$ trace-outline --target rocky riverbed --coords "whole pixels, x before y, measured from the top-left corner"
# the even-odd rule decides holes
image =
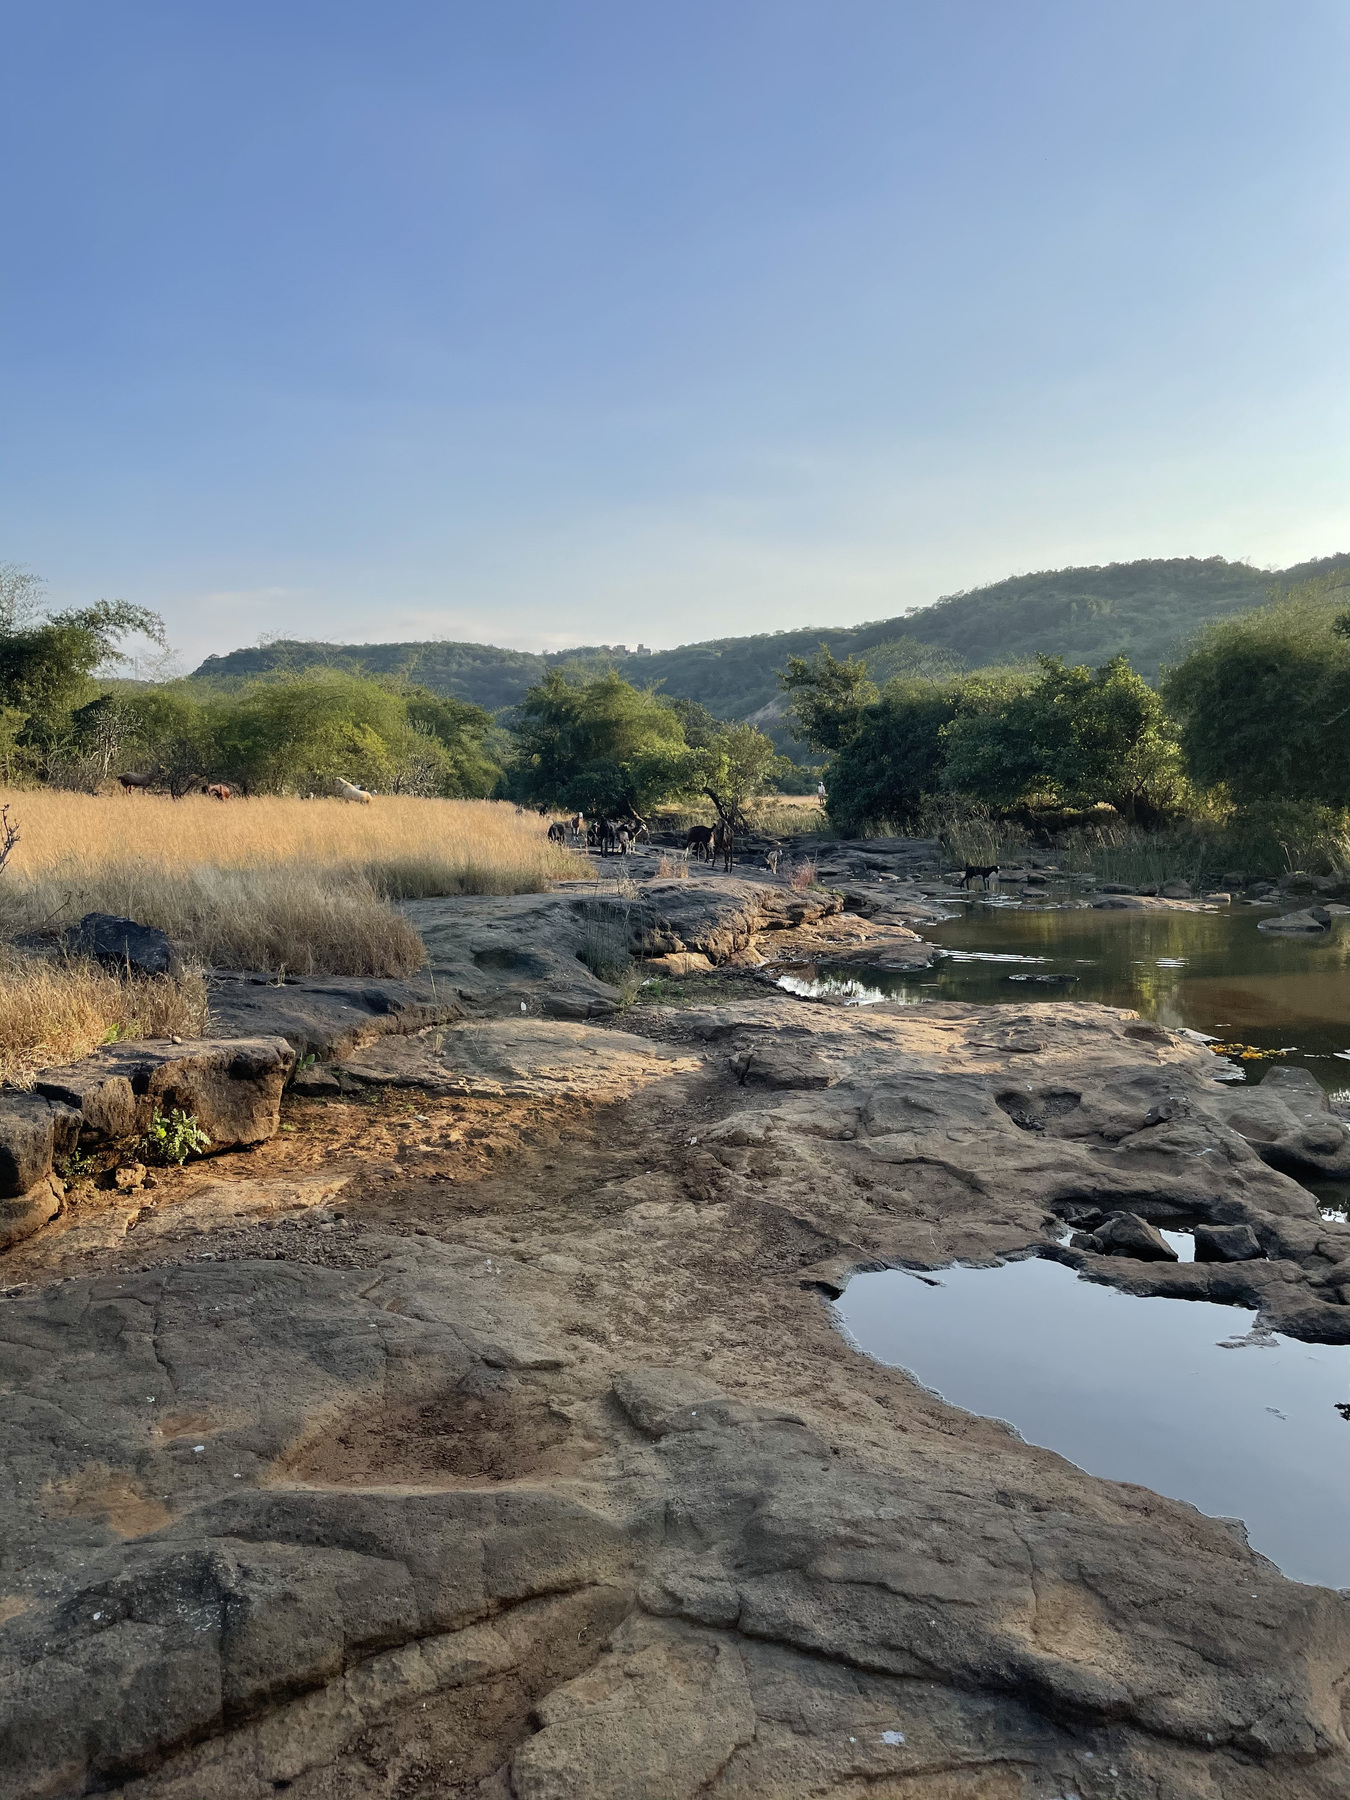
[[[1049,1255],[1129,1292],[1231,1301],[1295,1338],[1350,1342],[1350,1227],[1328,1223],[1292,1173],[1343,1154],[1345,1126],[1310,1093],[1223,1089],[1209,1052],[1110,1008],[1074,1004],[844,1008],[798,1001],[766,985],[762,967],[823,931],[902,943],[932,896],[892,899],[888,868],[865,875],[864,907],[749,880],[634,883],[635,893],[421,904],[432,967],[416,984],[232,984],[239,1035],[322,1053],[286,1090],[275,1136],[129,1188],[86,1184],[4,1258],[7,1558],[0,1602],[9,1794],[28,1797],[114,1792],[141,1800],[396,1800],[830,1796],[834,1800],[1105,1800],[1339,1800],[1350,1790],[1348,1597],[1290,1581],[1247,1547],[1240,1527],[1138,1487],[1096,1479],[851,1349],[826,1303],[857,1268]],[[629,1007],[581,962],[600,905],[649,956],[705,958],[714,972],[670,978]],[[1184,1218],[1242,1254],[1181,1265],[1155,1253],[1151,1221]]]

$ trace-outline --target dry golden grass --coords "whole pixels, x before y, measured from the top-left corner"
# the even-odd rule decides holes
[[[88,961],[52,959],[0,951],[0,1081],[19,1087],[29,1087],[39,1069],[72,1061],[117,1038],[200,1036],[207,1027],[206,988],[200,976],[189,975],[178,981],[164,979],[126,980]]]
[[[209,966],[304,973],[405,976],[424,961],[422,942],[390,901],[446,894],[540,892],[555,878],[585,871],[578,858],[546,841],[547,821],[503,803],[384,797],[367,806],[326,799],[263,798],[222,803],[196,795],[177,801],[145,794],[97,796],[50,790],[0,792],[22,836],[0,883],[0,934],[65,927],[92,910],[130,917],[165,930],[191,958]]]

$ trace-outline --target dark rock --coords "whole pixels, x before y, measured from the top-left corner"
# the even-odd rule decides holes
[[[174,1107],[195,1116],[216,1149],[263,1142],[278,1129],[281,1092],[294,1064],[294,1053],[283,1038],[260,1038],[245,1040],[189,1040],[180,1045],[148,1040],[107,1047],[76,1065],[45,1071],[37,1083],[39,1093],[80,1111],[82,1141],[115,1141],[145,1132],[156,1110],[167,1115]]]
[[[1259,1259],[1264,1254],[1251,1226],[1243,1224],[1225,1226],[1199,1225],[1194,1230],[1196,1262],[1239,1262]]]
[[[1109,895],[1135,895],[1139,890],[1132,885],[1116,883],[1099,883],[1097,887],[1098,892]]]
[[[1135,1213],[1117,1213],[1108,1218],[1093,1234],[1106,1255],[1127,1256],[1146,1261],[1178,1261],[1177,1252],[1168,1244],[1155,1227]]]
[[[89,913],[65,938],[69,954],[90,958],[115,968],[138,974],[179,978],[184,967],[180,954],[164,931],[132,920],[99,913]]]
[[[24,1195],[51,1172],[54,1157],[68,1152],[75,1144],[79,1122],[68,1107],[55,1105],[40,1095],[0,1093],[0,1198],[11,1199]]]

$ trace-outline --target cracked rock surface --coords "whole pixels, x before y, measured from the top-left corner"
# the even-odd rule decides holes
[[[6,1792],[21,1800],[109,1791],[143,1800],[436,1800],[436,1796],[886,1800],[1342,1800],[1350,1787],[1345,1711],[1350,1619],[1346,1595],[1285,1580],[1232,1525],[1138,1487],[1097,1479],[853,1352],[820,1297],[860,1265],[1051,1254],[1130,1291],[1233,1299],[1301,1336],[1350,1341],[1350,1236],[1232,1126],[1205,1052],[1099,1006],[830,1008],[754,998],[713,1007],[635,1007],[617,1031],[538,1018],[443,1027],[435,1067],[480,1071],[463,1091],[369,1065],[361,1103],[288,1100],[281,1135],[238,1160],[172,1174],[152,1199],[107,1195],[10,1254],[3,1307],[6,1556],[0,1602]],[[1122,1213],[1248,1230],[1260,1255],[1182,1266],[1067,1248],[1061,1238]]]

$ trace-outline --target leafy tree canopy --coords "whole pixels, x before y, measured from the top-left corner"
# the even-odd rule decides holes
[[[901,678],[888,684],[877,700],[863,709],[856,727],[830,765],[828,809],[832,823],[847,835],[861,835],[874,828],[904,831],[915,828],[924,804],[940,789],[945,759],[944,729],[955,716],[960,697],[960,684]]]
[[[588,679],[551,669],[525,696],[518,709],[515,730],[517,749],[507,780],[509,794],[536,804],[611,816],[644,815],[660,800],[689,790],[697,774],[678,713],[654,693],[636,688],[611,671]]]
[[[1295,592],[1288,598],[1236,620],[1210,626],[1198,636],[1187,656],[1165,677],[1164,694],[1179,719],[1182,751],[1191,777],[1204,788],[1224,784],[1233,801],[1242,806],[1279,801],[1305,801],[1333,807],[1350,806],[1350,647],[1342,587],[1319,582]]]
[[[1180,798],[1183,784],[1177,740],[1160,697],[1118,656],[1096,671],[1067,667],[1059,657],[1040,657],[1038,675],[973,678],[964,684],[956,717],[942,729],[946,747],[945,786],[1003,808],[1034,800],[1077,807],[1106,801],[1130,817],[1164,811]]]
[[[818,655],[811,659],[790,655],[786,670],[778,675],[779,684],[790,697],[790,710],[796,721],[792,736],[818,750],[839,751],[857,730],[866,709],[878,700],[878,690],[861,658],[837,659],[827,644],[822,644]]]

